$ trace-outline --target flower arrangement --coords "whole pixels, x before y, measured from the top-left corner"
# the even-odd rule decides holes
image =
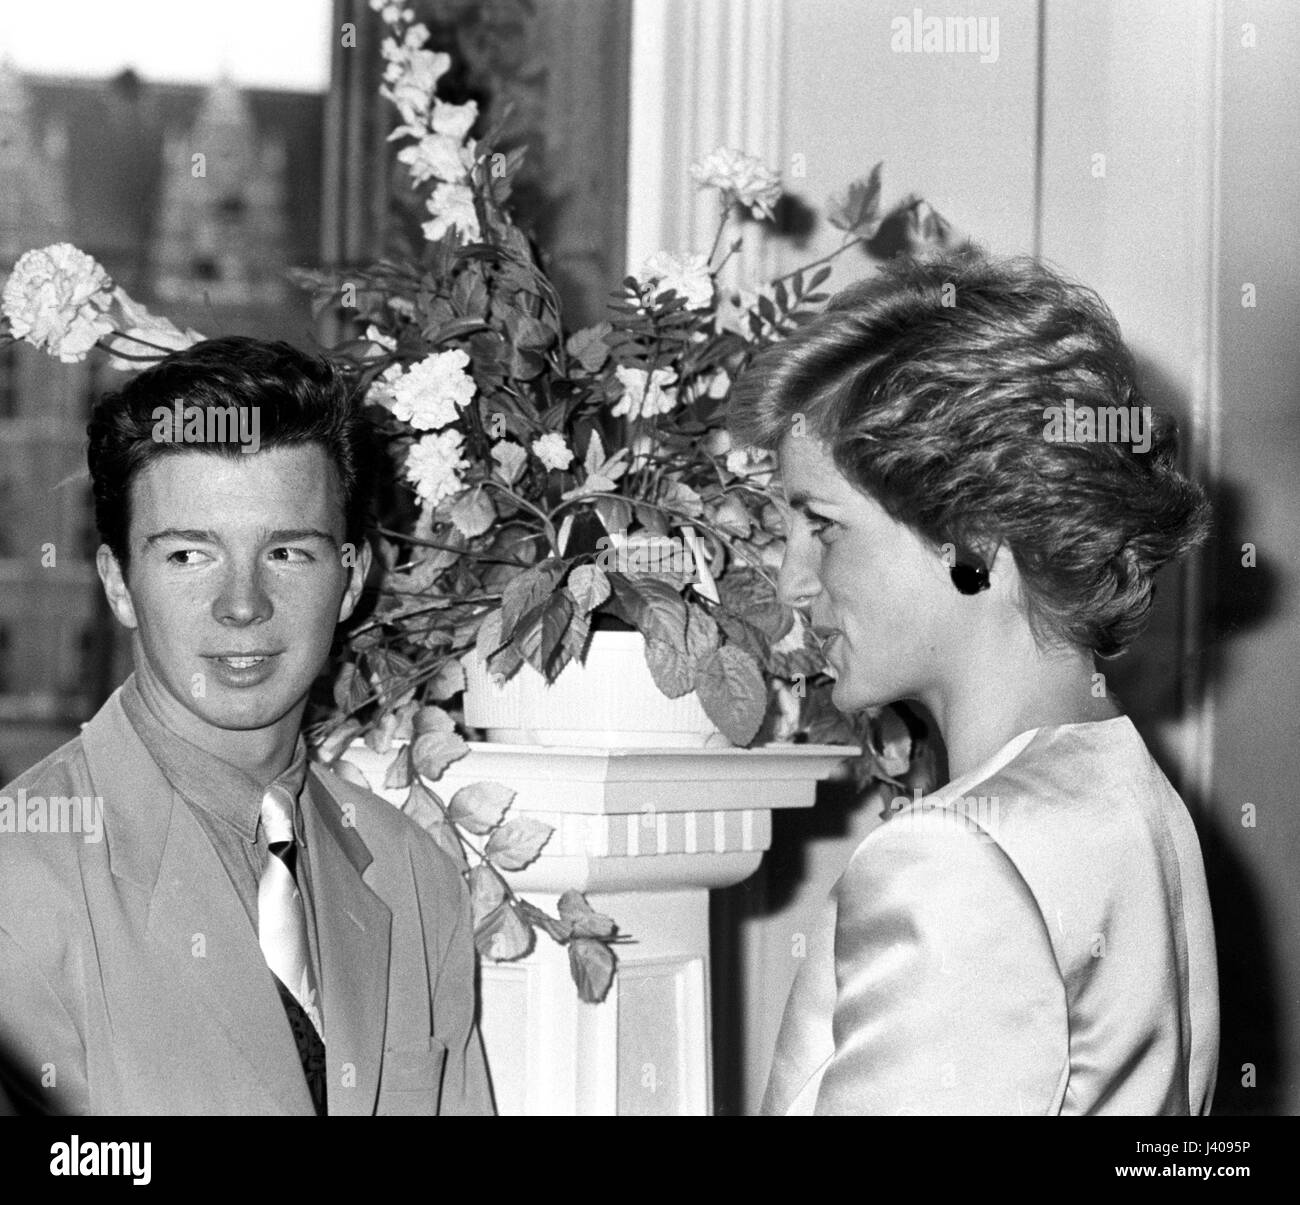
[[[494,959],[516,959],[531,950],[537,928],[566,945],[582,999],[603,999],[615,970],[616,925],[569,891],[554,917],[515,895],[506,876],[540,856],[551,829],[530,817],[506,819],[514,795],[498,783],[475,783],[443,801],[434,788],[447,767],[469,751],[452,712],[465,684],[463,658],[478,655],[500,681],[528,666],[551,681],[584,652],[593,628],[610,625],[641,632],[653,681],[671,699],[694,691],[714,725],[737,747],[768,739],[861,744],[853,769],[860,788],[881,781],[904,791],[928,773],[904,712],[891,708],[849,719],[833,711],[819,646],[801,616],[776,598],[775,575],[783,554],[782,514],[769,457],[732,445],[723,426],[729,387],[757,351],[813,318],[832,259],[901,223],[907,250],[950,237],[944,221],[916,197],[880,214],[880,164],[831,211],[844,239],[835,251],[748,294],[720,289],[719,273],[743,245],[745,224],[771,220],[783,193],[779,177],[753,157],[723,147],[692,166],[695,182],[718,196],[718,228],[710,251],[661,252],[621,282],[605,321],[577,331],[566,327],[556,289],[508,204],[524,151],[500,152],[501,124],[476,139],[477,105],[450,103],[436,94],[450,56],[427,48],[428,30],[399,5],[370,0],[388,27],[382,93],[401,118],[391,136],[419,201],[422,244],[358,270],[295,271],[319,311],[343,303],[363,333],[328,352],[362,392],[391,466],[376,539],[382,573],[375,606],[350,628],[326,704],[314,713],[308,735],[316,757],[352,778],[360,775],[342,756],[356,738],[391,758],[384,786],[409,792],[404,807],[461,866],[470,884],[479,952]],[[24,254],[4,288],[0,339],[21,338],[68,362],[101,347],[125,370],[198,340],[129,299],[90,258],[66,243]]]

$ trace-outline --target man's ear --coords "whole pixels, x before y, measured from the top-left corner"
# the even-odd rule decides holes
[[[372,561],[372,551],[368,541],[363,538],[359,545],[345,543],[342,548],[342,560],[344,567],[349,573],[348,582],[340,606],[338,622],[342,623],[351,616],[356,607],[369,572]]]
[[[96,556],[96,567],[111,609],[119,622],[129,629],[136,629],[138,624],[132,600],[119,562],[107,544],[100,544]]]

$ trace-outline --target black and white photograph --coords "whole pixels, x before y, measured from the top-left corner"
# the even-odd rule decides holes
[[[76,1176],[175,1188],[167,1155],[209,1117],[869,1117],[907,1160],[962,1129],[1019,1148],[1032,1116],[1106,1117],[1051,1144],[1101,1184],[1124,1178],[1247,1179],[1285,1152],[1273,1119],[1300,1114],[1300,340],[1299,5],[1287,0],[485,0],[0,0],[0,1114],[30,1119],[33,1185]],[[233,1131],[251,1145],[276,1135],[260,1120]]]

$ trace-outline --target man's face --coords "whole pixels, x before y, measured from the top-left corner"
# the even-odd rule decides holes
[[[141,690],[163,708],[171,725],[196,744],[215,729],[227,732],[270,728],[286,718],[295,731],[311,684],[327,658],[335,626],[353,612],[369,562],[368,548],[358,550],[355,569],[343,564],[345,529],[337,472],[322,446],[307,444],[230,457],[198,451],[159,456],[138,474],[131,487],[129,586],[106,548],[100,550],[100,570],[116,616],[134,632],[134,658]]]
[[[805,604],[837,679],[831,695],[838,710],[849,712],[910,698],[928,699],[936,685],[957,661],[967,620],[940,555],[907,526],[896,521],[871,497],[860,491],[842,475],[826,448],[817,439],[788,436],[779,449],[781,478],[790,508],[786,552],[779,576],[780,598],[789,605]]]

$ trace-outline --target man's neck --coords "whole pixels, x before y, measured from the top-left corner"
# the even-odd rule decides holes
[[[259,783],[269,784],[292,764],[306,702],[305,698],[274,724],[264,728],[245,730],[220,729],[203,721],[180,703],[148,674],[141,674],[137,668],[136,681],[143,701],[158,722],[185,741],[243,771]]]

